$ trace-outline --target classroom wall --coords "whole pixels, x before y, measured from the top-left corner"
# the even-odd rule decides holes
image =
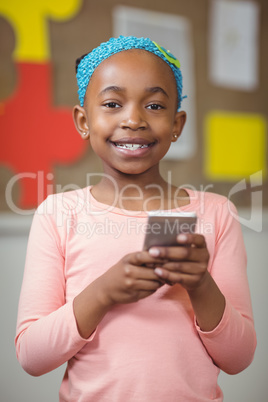
[[[45,2],[11,0],[0,4],[0,210],[9,211],[15,205],[22,209],[34,207],[50,192],[70,189],[74,186],[84,187],[88,182],[88,174],[102,171],[101,163],[92,151],[89,144],[84,142],[75,131],[72,121],[72,108],[78,101],[74,66],[76,59],[113,35],[121,33],[126,25],[136,32],[146,35],[146,23],[140,24],[131,20],[117,28],[115,9],[124,6],[148,13],[148,29],[162,46],[172,46],[180,59],[184,80],[184,93],[189,96],[182,102],[182,107],[187,110],[188,118],[183,134],[176,144],[180,158],[165,159],[162,164],[162,172],[165,177],[171,177],[175,185],[189,184],[198,189],[209,187],[211,191],[228,196],[239,206],[250,207],[253,187],[263,186],[263,204],[268,206],[267,155],[267,123],[268,57],[266,49],[268,40],[268,2],[264,0],[245,1],[241,0],[166,0],[102,0],[98,2],[87,0],[49,0]],[[236,70],[236,81],[251,66],[247,79],[237,87],[215,78],[217,68],[213,66],[217,61],[230,76]],[[237,6],[220,21],[215,21],[213,10],[218,1],[222,4]],[[245,186],[233,194],[232,189],[240,180],[245,180]],[[190,151],[181,156],[180,151],[191,137]],[[243,7],[236,16],[235,10],[240,3]],[[223,31],[217,32],[217,26],[223,26]],[[6,194],[7,185],[9,189],[8,198]]]

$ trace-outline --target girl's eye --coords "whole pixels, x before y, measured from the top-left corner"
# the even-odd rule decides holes
[[[107,108],[118,108],[121,106],[115,102],[108,102],[103,105]]]
[[[150,104],[152,105],[148,105],[148,108],[151,110],[159,110],[163,109],[163,106],[162,106],[158,104]]]

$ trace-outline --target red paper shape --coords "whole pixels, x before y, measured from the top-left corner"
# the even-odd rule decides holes
[[[54,108],[52,102],[51,63],[27,63],[19,62],[15,64],[18,72],[18,84],[16,93],[9,99],[0,104],[0,130],[1,136],[0,161],[16,173],[22,190],[18,205],[23,208],[34,207],[44,199],[51,191],[53,175],[51,173],[54,163],[68,164],[73,162],[82,155],[86,144],[81,139],[75,129],[72,117],[72,111],[68,108]]]

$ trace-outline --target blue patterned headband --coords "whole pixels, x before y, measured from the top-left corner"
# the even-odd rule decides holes
[[[178,101],[178,111],[181,106],[181,102],[184,97],[182,97],[182,75],[180,69],[180,63],[171,53],[148,38],[137,38],[133,36],[123,37],[125,36],[120,36],[117,38],[110,38],[108,42],[102,43],[96,48],[82,58],[78,65],[76,77],[77,77],[78,91],[80,105],[83,106],[87,87],[93,73],[102,61],[115,54],[125,50],[134,49],[143,49],[156,55],[165,61],[169,65],[173,72],[177,83]]]

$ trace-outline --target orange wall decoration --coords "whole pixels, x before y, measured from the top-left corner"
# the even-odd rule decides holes
[[[17,86],[15,91],[11,96],[0,103],[0,130],[1,136],[0,163],[11,169],[18,177],[21,190],[18,205],[23,208],[29,208],[37,205],[46,195],[51,187],[50,173],[55,163],[71,163],[80,157],[85,148],[85,144],[76,134],[73,122],[71,109],[64,107],[53,107],[52,102],[53,95],[52,72],[52,65],[50,59],[49,36],[47,21],[48,18],[60,21],[70,18],[76,14],[80,8],[81,0],[26,0],[22,2],[18,0],[9,0],[0,3],[0,14],[9,21],[14,30],[16,38],[16,45],[13,56],[17,72]],[[42,189],[38,179],[42,171]]]

